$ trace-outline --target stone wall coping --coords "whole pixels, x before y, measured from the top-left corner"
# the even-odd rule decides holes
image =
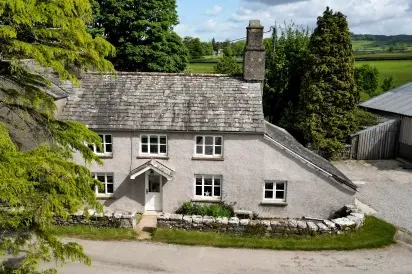
[[[194,215],[185,215],[179,214],[161,213],[157,215],[158,227],[198,230],[217,231],[230,232],[228,231],[243,233],[247,227],[251,227],[260,225],[266,228],[267,233],[288,234],[297,234],[302,235],[307,234],[312,235],[318,233],[338,234],[343,232],[355,230],[363,226],[365,218],[365,214],[355,211],[346,217],[331,219],[333,220],[311,219],[259,219],[255,220],[250,218],[240,219],[237,217],[218,217]]]

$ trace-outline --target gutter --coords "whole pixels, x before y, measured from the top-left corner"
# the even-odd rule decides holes
[[[283,149],[287,151],[291,154],[295,156],[297,158],[305,162],[313,168],[325,174],[329,177],[334,179],[340,183],[345,185],[356,191],[357,187],[351,183],[350,183],[343,179],[338,176],[335,175],[316,165],[310,161],[291,150],[277,141],[275,140],[267,134],[265,134],[265,137],[279,146]]]

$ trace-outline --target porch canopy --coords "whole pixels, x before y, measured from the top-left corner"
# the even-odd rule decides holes
[[[131,179],[135,179],[138,176],[149,170],[152,170],[163,176],[169,181],[173,178],[174,170],[171,169],[159,162],[153,159],[152,159],[131,171],[130,176]]]

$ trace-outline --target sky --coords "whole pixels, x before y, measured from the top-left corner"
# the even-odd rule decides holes
[[[347,16],[351,32],[359,34],[383,34],[387,35],[404,34],[412,34],[412,0],[219,0],[177,0],[180,24],[175,27],[175,31],[182,37],[187,36],[199,37],[203,40],[208,41],[214,37],[217,41],[238,39],[245,36],[247,24],[250,19],[259,19],[267,31],[274,23],[281,24],[292,21],[298,25],[308,26],[313,29],[316,25],[316,20],[328,6],[335,11],[339,11]]]

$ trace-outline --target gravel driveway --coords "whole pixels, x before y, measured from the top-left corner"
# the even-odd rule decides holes
[[[412,166],[408,166],[399,161],[391,160],[383,161],[347,161],[335,162],[334,165],[353,181],[358,187],[357,199],[377,211],[376,215],[400,227],[402,227],[412,232]]]

